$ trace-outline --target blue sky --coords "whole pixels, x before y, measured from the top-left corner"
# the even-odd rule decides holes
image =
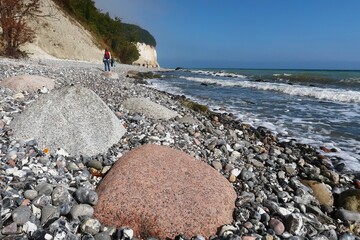
[[[265,68],[300,68],[333,69],[360,69],[360,0],[354,0],[261,0],[134,0],[95,0],[96,6],[104,12],[108,12],[113,16],[118,16],[123,22],[136,24],[150,32],[157,41],[158,61],[162,67],[194,67]]]

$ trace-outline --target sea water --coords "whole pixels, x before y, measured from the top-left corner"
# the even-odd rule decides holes
[[[177,95],[183,95],[202,104],[209,106],[212,110],[220,112],[232,112],[236,118],[255,127],[263,126],[276,133],[281,140],[295,139],[299,142],[309,144],[315,147],[324,146],[328,148],[336,148],[338,152],[330,154],[342,158],[348,170],[360,171],[360,71],[316,70],[281,70],[273,69],[269,70],[255,69],[180,69],[182,70],[164,72],[161,79],[154,79],[150,81],[151,87]]]

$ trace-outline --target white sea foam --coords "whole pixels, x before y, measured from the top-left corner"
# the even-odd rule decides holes
[[[220,71],[221,72],[215,71],[211,71],[197,70],[193,70],[190,72],[202,75],[210,76],[225,77],[237,78],[246,79],[247,77],[247,76],[239,74],[231,73]]]
[[[296,85],[291,85],[279,83],[259,82],[245,81],[227,80],[223,80],[211,78],[185,77],[182,76],[181,78],[186,80],[204,83],[211,84],[215,84],[226,87],[236,87],[253,88],[266,91],[276,91],[287,94],[292,95],[310,97],[319,99],[324,100],[342,102],[353,102],[360,103],[360,91],[355,91],[339,89],[327,88],[312,87]]]

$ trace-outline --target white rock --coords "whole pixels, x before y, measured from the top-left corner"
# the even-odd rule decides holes
[[[13,95],[13,98],[16,99],[24,99],[25,96],[21,93],[17,93]]]
[[[32,235],[37,229],[37,226],[33,223],[29,221],[27,222],[23,225],[23,231],[27,233],[28,234]]]
[[[231,174],[235,176],[236,177],[238,177],[240,174],[241,172],[242,171],[237,168],[235,168],[231,170]]]
[[[12,120],[12,118],[10,117],[4,116],[3,118],[3,122],[7,125],[9,125]]]
[[[56,155],[58,155],[68,157],[69,155],[64,149],[60,148],[56,151]]]
[[[18,170],[14,172],[13,175],[14,176],[21,178],[25,176],[26,174],[26,172],[22,170]]]

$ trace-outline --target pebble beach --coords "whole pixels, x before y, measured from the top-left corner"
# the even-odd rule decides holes
[[[119,142],[110,147],[105,153],[92,156],[71,156],[62,149],[51,151],[39,147],[36,139],[17,139],[11,126],[13,119],[43,96],[53,91],[24,92],[17,93],[5,88],[0,87],[0,107],[1,111],[0,132],[0,156],[1,160],[0,171],[0,239],[137,239],[129,225],[118,228],[103,225],[92,215],[98,198],[96,188],[115,162],[126,153],[144,144],[153,144],[167,146],[188,154],[199,161],[203,161],[216,170],[233,186],[237,196],[233,216],[233,221],[220,227],[209,239],[293,239],[320,239],[340,240],[360,239],[360,210],[359,175],[355,172],[340,172],[334,168],[334,162],[339,163],[339,159],[332,159],[320,153],[334,149],[316,149],[310,145],[300,144],[295,140],[282,142],[266,128],[256,127],[236,121],[231,114],[199,110],[184,104],[185,97],[158,91],[146,85],[146,81],[126,77],[129,71],[137,71],[144,72],[153,71],[160,75],[162,70],[119,64],[110,70],[118,74],[118,78],[114,79],[105,77],[102,64],[75,61],[55,60],[20,60],[0,59],[0,79],[21,75],[38,75],[55,80],[55,89],[59,89],[72,85],[79,85],[95,92],[106,104],[127,130]],[[167,120],[155,119],[147,116],[162,110],[155,107],[149,114],[133,113],[123,106],[124,100],[135,97],[147,99],[177,113],[178,115]],[[175,239],[184,239],[191,238],[184,233]],[[202,240],[204,236],[196,235],[192,239]],[[157,235],[147,238],[156,239]],[[182,121],[186,118],[192,121]]]

